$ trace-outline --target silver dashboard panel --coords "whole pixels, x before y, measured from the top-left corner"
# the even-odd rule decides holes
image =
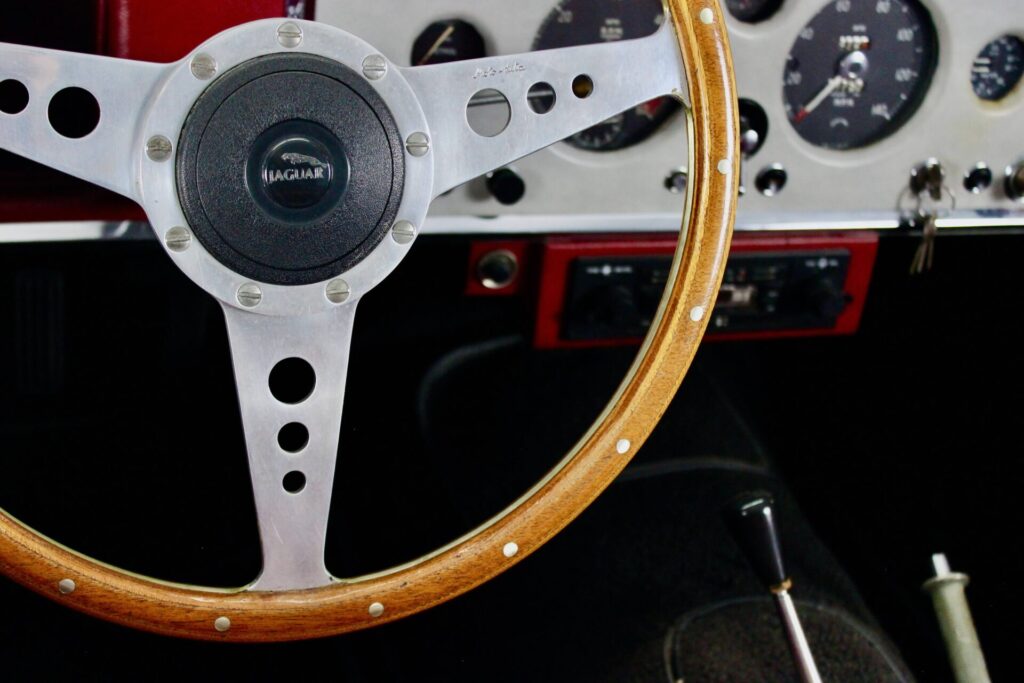
[[[1024,206],[1007,198],[1002,190],[1003,169],[1024,157],[1024,87],[995,104],[981,101],[972,92],[970,77],[974,56],[991,40],[1007,33],[1024,36],[1024,17],[1019,0],[922,0],[935,22],[939,49],[938,68],[920,109],[897,134],[864,149],[838,152],[817,148],[800,139],[785,117],[782,96],[782,75],[790,48],[801,28],[827,3],[822,0],[787,0],[772,18],[757,24],[744,24],[729,17],[740,97],[756,100],[768,113],[770,130],[763,148],[743,165],[747,192],[740,202],[740,229],[884,228],[897,226],[901,196],[913,166],[933,156],[943,162],[959,211],[943,220],[943,228],[1024,224]],[[665,177],[684,163],[686,138],[680,113],[644,143],[621,151],[597,154],[558,144],[513,165],[528,186],[525,198],[510,209],[489,196],[482,180],[471,182],[436,200],[424,232],[520,232],[673,230],[683,199],[665,190]],[[530,50],[536,33],[557,0],[373,0],[318,0],[316,18],[361,36],[399,64],[408,64],[412,45],[419,33],[434,21],[457,18],[472,22],[484,37],[491,54],[512,54]],[[760,169],[778,163],[788,171],[788,184],[778,196],[766,197],[753,190],[752,181]],[[963,188],[962,177],[981,161],[996,174],[992,189],[974,196]]]

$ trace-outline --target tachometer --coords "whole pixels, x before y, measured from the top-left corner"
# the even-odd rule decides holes
[[[1016,87],[1024,74],[1024,40],[1007,34],[989,43],[976,58],[973,64],[971,76],[972,86],[976,95],[981,99],[988,101],[997,101],[1002,99]]]
[[[654,33],[664,21],[662,0],[564,0],[558,4],[545,21],[534,41],[533,50],[542,50],[645,37]],[[568,143],[578,148],[594,151],[611,151],[631,146],[649,138],[680,106],[674,98],[659,98],[616,116],[568,139]]]
[[[937,59],[935,32],[929,13],[915,0],[835,0],[822,9],[800,33],[790,52],[784,75],[784,99],[789,120],[802,138],[815,145],[838,150],[858,148],[874,143],[896,132],[912,115],[927,92]]]
[[[470,23],[457,19],[433,22],[417,38],[412,48],[411,61],[412,66],[420,66],[481,58],[486,56],[485,42],[478,30]]]

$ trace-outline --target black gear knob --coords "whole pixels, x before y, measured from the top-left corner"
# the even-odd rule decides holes
[[[758,577],[769,589],[776,591],[788,588],[789,578],[783,562],[780,541],[775,519],[774,501],[771,495],[765,492],[755,492],[742,495],[727,505],[723,512],[727,524],[736,541],[753,567]]]

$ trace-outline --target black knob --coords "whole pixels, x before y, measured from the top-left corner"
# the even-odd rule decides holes
[[[831,278],[824,277],[817,277],[807,283],[804,290],[805,300],[808,308],[821,318],[831,319],[836,318],[843,313],[848,303],[846,296]]]
[[[788,180],[788,175],[782,165],[774,164],[761,170],[755,180],[755,184],[759,192],[767,197],[772,197],[780,193],[784,188]]]
[[[739,108],[741,135],[740,140],[741,151],[744,159],[748,159],[757,153],[765,143],[768,133],[768,117],[766,112],[757,102],[747,99],[739,99]]]
[[[784,566],[778,532],[776,525],[773,498],[769,493],[757,492],[742,495],[727,506],[723,513],[727,524],[737,543],[748,559],[761,582],[771,589],[784,588],[789,580]]]
[[[1019,200],[1024,199],[1024,160],[1007,169],[1006,173],[1005,188],[1007,196],[1014,200]]]
[[[525,194],[526,187],[522,178],[514,171],[504,167],[488,175],[486,182],[488,190],[497,201],[504,205],[513,205],[520,201]]]
[[[980,194],[989,188],[993,181],[993,172],[983,163],[979,163],[965,174],[964,181],[964,188],[973,194]]]

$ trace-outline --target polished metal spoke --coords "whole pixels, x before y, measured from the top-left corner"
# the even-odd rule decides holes
[[[329,584],[332,579],[324,564],[324,550],[338,448],[352,329],[356,307],[352,301],[330,312],[301,317],[278,317],[261,315],[225,305],[225,311],[262,544],[263,571],[250,590],[280,590],[309,588]],[[309,396],[303,398],[301,378],[292,378],[290,389],[301,393],[289,397],[271,382],[275,366],[292,358],[309,364],[316,378]],[[308,443],[296,452],[289,452],[278,442],[283,430],[301,431],[308,430]]]
[[[435,163],[435,197],[461,184],[557,142],[649,100],[668,95],[685,96],[685,78],[674,28],[665,24],[650,38],[403,69],[403,74],[417,94],[431,128],[430,148]],[[506,128],[492,137],[481,136],[470,125],[466,110],[508,100],[511,116]],[[554,106],[546,113],[538,113],[530,103],[554,95]],[[501,92],[502,98],[486,91]],[[584,84],[589,80],[592,92]]]
[[[138,201],[141,197],[137,168],[146,146],[145,131],[140,130],[140,122],[160,85],[171,67],[162,65],[0,43],[0,84],[6,83],[9,92],[20,88],[9,81],[20,83],[28,97],[27,106],[17,111],[0,111],[0,148],[88,181]],[[55,96],[69,88],[80,88],[93,96],[99,107],[99,122],[94,130],[81,138],[66,137],[57,131],[51,122],[50,111]]]

